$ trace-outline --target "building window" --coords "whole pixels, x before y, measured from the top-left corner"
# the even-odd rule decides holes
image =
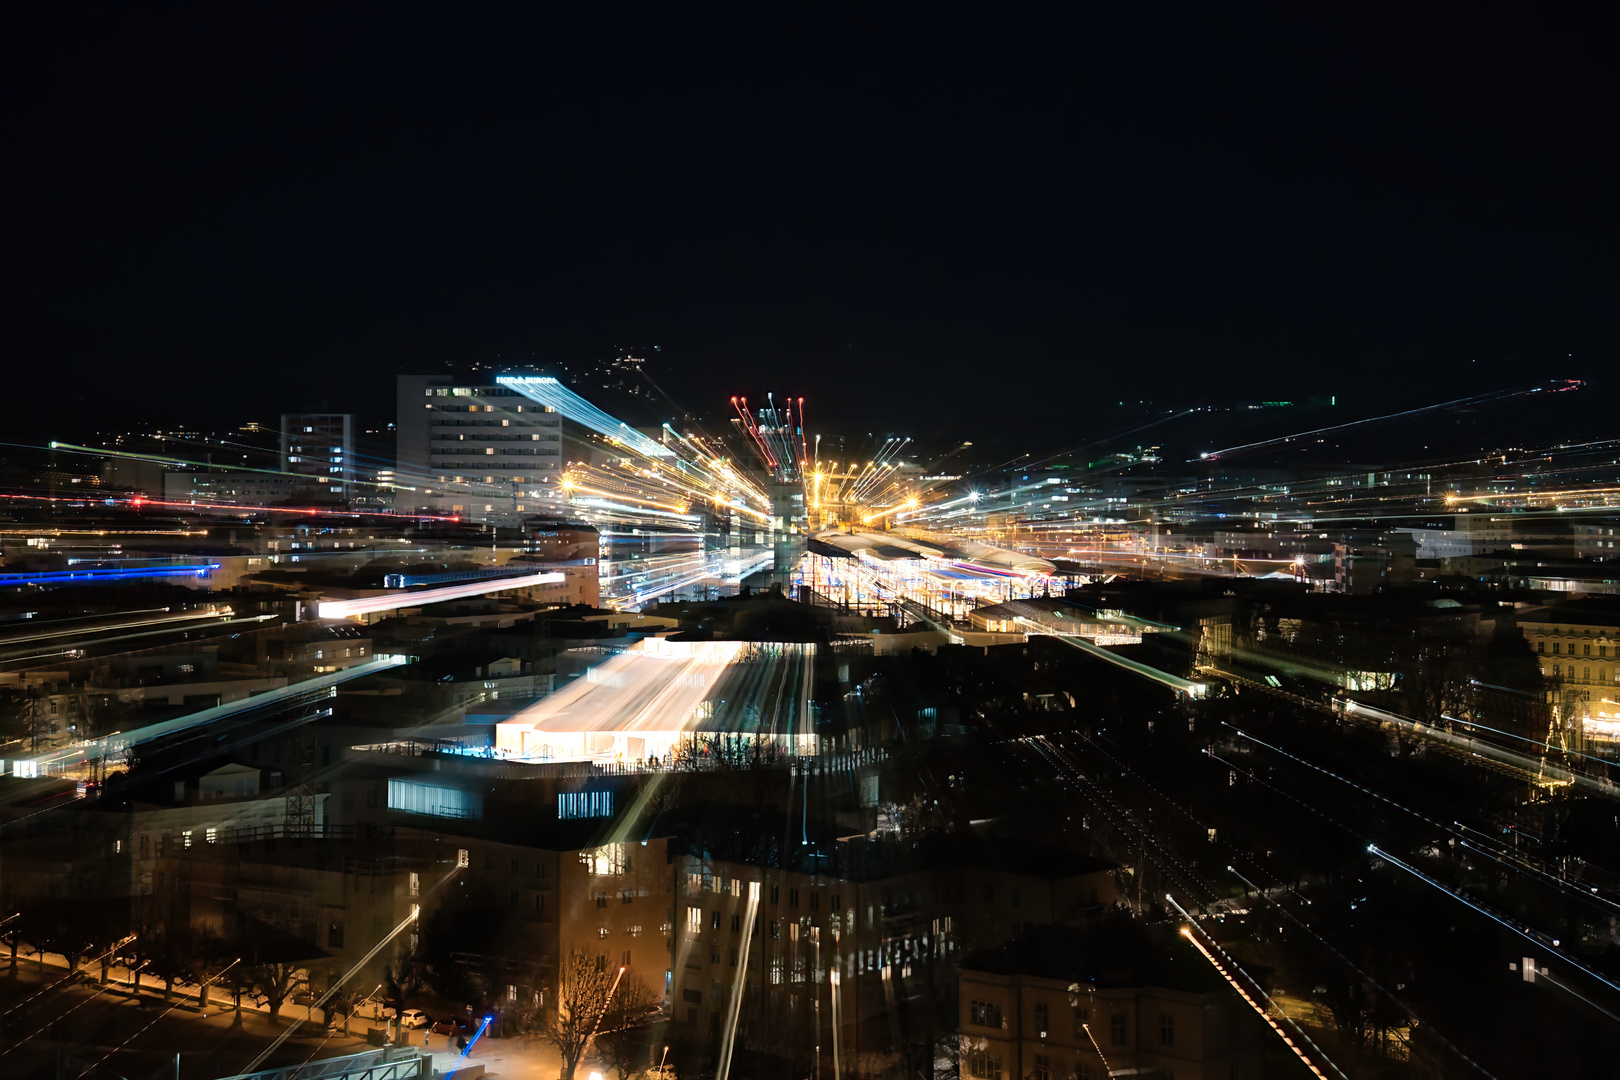
[[[572,793],[558,793],[558,819],[601,818],[612,817],[612,791],[587,791]]]
[[[839,913],[842,909],[841,902],[841,898],[839,894],[832,894],[830,898],[830,910],[834,913]]]
[[[1073,1036],[1078,1037],[1087,1037],[1086,1026],[1089,1021],[1089,1011],[1086,1007],[1075,1006],[1073,1010]]]
[[[1001,1080],[1001,1059],[999,1055],[992,1055],[980,1052],[971,1053],[969,1060],[970,1074],[976,1080]]]
[[[329,922],[328,931],[328,948],[342,948],[344,944],[344,925],[341,918],[335,918]]]
[[[696,933],[701,932],[702,928],[702,909],[695,906],[689,906],[687,928],[689,932]]]
[[[780,903],[780,886],[773,884],[770,888],[770,903],[775,905]]]
[[[1031,1080],[1051,1080],[1050,1060],[1048,1055],[1036,1054],[1034,1058],[1034,1066],[1031,1076]]]
[[[1110,1040],[1112,1045],[1122,1046],[1127,1044],[1127,1016],[1123,1014],[1112,1014],[1110,1018]]]
[[[799,890],[796,888],[790,888],[789,893],[789,906],[795,908],[799,906]]]
[[[1161,1014],[1159,1038],[1160,1044],[1166,1046],[1173,1046],[1175,1041],[1174,1018],[1171,1014]]]
[[[1035,1004],[1035,1025],[1037,1038],[1047,1038],[1050,1030],[1050,1016],[1049,1005],[1043,1001]]]
[[[730,916],[730,929],[734,932],[739,932],[741,927],[740,922],[740,914],[735,913]]]
[[[608,905],[606,891],[600,891],[596,894],[595,901],[596,908],[606,908]]]
[[[509,907],[516,907],[520,906],[520,894],[518,890],[509,890]]]
[[[545,896],[541,893],[535,894],[535,912],[543,914],[545,909]]]
[[[420,876],[418,872],[409,872],[408,896],[417,898],[420,894]]]
[[[970,1023],[975,1026],[999,1029],[1002,1025],[1002,1020],[1000,1006],[995,1003],[977,1000],[972,1000],[970,1004]]]

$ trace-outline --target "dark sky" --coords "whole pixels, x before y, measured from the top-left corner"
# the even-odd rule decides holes
[[[692,409],[716,408],[730,393],[803,392],[815,417],[857,424],[1044,432],[1083,425],[1091,401],[1128,396],[1164,401],[1336,393],[1369,408],[1575,374],[1612,394],[1616,331],[1615,72],[1609,34],[1562,11],[1515,4],[1352,6],[1158,5],[558,4],[507,7],[307,5],[81,8],[7,15],[8,240],[5,393],[18,433],[78,435],[58,404],[77,396],[88,418],[147,414],[231,421],[315,401],[387,418],[393,372],[499,356],[569,361],[658,344],[669,388]]]

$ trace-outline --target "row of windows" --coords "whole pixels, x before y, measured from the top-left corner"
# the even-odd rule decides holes
[[[547,863],[536,861],[534,865],[534,877],[544,880],[548,877]],[[518,858],[514,857],[509,859],[508,866],[509,872],[514,875],[522,873],[523,862]],[[484,858],[484,870],[489,871],[495,871],[497,864],[496,856],[487,853]]]
[[[500,386],[490,387],[447,387],[429,388],[425,390],[425,396],[434,397],[452,396],[457,397],[505,397],[518,396],[516,391]]]
[[[969,1022],[974,1026],[999,1030],[1004,1025],[1000,1005],[994,1002],[972,999],[970,1003]],[[1129,1039],[1128,1016],[1122,1013],[1116,1013],[1109,1016],[1109,1043],[1115,1046],[1127,1045]],[[1034,1008],[1034,1023],[1036,1038],[1049,1038],[1052,1029],[1049,1003],[1037,1002]],[[1075,1005],[1072,1010],[1073,1036],[1077,1038],[1088,1038],[1089,1008]],[[1160,1045],[1173,1046],[1175,1039],[1174,1015],[1163,1012],[1160,1017],[1159,1038]]]
[[[1576,681],[1586,683],[1606,683],[1605,671],[1602,667],[1598,669],[1597,680],[1593,679],[1591,668],[1583,666],[1580,670],[1580,675],[1578,679],[1575,665],[1567,665],[1563,670],[1563,677],[1570,681]],[[1560,677],[1560,667],[1555,664],[1546,669],[1544,674],[1552,678]],[[1615,681],[1620,681],[1620,668],[1616,668],[1615,673]]]
[[[560,418],[541,418],[529,420],[493,419],[464,420],[456,419],[435,418],[430,421],[433,428],[464,427],[531,427],[556,428],[560,426]]]
[[[435,457],[465,455],[540,456],[556,457],[560,455],[560,449],[547,447],[533,448],[500,448],[477,446],[451,448],[433,447],[431,452]]]
[[[1598,643],[1596,655],[1601,658],[1608,655],[1608,644]],[[1551,655],[1561,655],[1561,642],[1552,641]],[[1593,644],[1584,642],[1584,651],[1579,655],[1593,656]],[[1537,642],[1537,652],[1543,654],[1547,652],[1545,639]],[[1571,642],[1568,655],[1576,655],[1576,643]]]
[[[732,877],[728,878],[703,872],[689,872],[688,877],[688,891],[694,894],[701,891],[713,891],[723,895],[745,896],[742,879]],[[782,887],[777,883],[769,887],[768,896],[770,904],[779,906],[782,901]],[[787,892],[787,906],[797,908],[801,901],[799,887],[788,887]],[[809,910],[816,911],[820,910],[821,894],[813,890],[806,890]],[[841,894],[829,894],[829,911],[836,913],[842,911]]]

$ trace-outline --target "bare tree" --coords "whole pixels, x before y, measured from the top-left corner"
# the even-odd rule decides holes
[[[609,1003],[608,999],[617,970],[607,968],[601,958],[573,950],[559,966],[556,990],[556,1011],[547,1013],[542,1026],[542,1037],[557,1048],[562,1058],[562,1080],[573,1080],[575,1071]]]
[[[296,962],[278,960],[254,965],[251,969],[253,998],[267,1006],[272,1023],[278,1019],[280,1010],[284,1004],[305,982],[303,966]]]
[[[646,1060],[647,1034],[645,1022],[653,1011],[653,994],[637,975],[625,972],[605,1009],[595,1042],[596,1056],[616,1074],[619,1080],[627,1080],[641,1070]]]

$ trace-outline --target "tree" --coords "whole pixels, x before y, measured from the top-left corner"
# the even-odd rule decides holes
[[[7,944],[9,951],[9,975],[15,979],[17,971],[17,951],[22,939],[24,921],[21,902],[14,896],[0,897],[0,918],[5,920],[0,926],[0,942]]]
[[[303,966],[299,962],[284,960],[275,960],[252,965],[250,969],[252,993],[253,999],[267,1005],[272,1023],[279,1019],[279,1013],[286,1000],[305,984],[305,974]]]
[[[165,1001],[171,996],[175,983],[192,978],[196,966],[188,927],[165,925],[158,930],[145,936],[144,956],[148,963],[146,970],[163,981]]]
[[[70,971],[76,971],[82,959],[94,949],[98,938],[97,925],[103,920],[97,906],[90,902],[58,899],[35,904],[30,921],[31,925],[26,932],[41,960],[47,951],[62,955]]]
[[[28,753],[37,753],[44,725],[40,721],[37,702],[41,695],[38,689],[7,686],[0,688],[0,747],[9,752],[18,752],[14,747],[25,746]]]
[[[357,1002],[361,996],[359,992],[345,987],[338,987],[328,992],[325,998],[323,1008],[325,1026],[331,1027],[335,1016],[340,1015],[344,1017],[343,1028],[344,1035],[348,1035],[350,1018]]]
[[[617,970],[608,968],[599,958],[579,951],[572,951],[559,966],[556,989],[556,1011],[547,1013],[542,1026],[542,1037],[557,1048],[562,1058],[562,1080],[573,1080],[576,1068],[608,1005],[608,996]]]
[[[637,975],[625,972],[606,1007],[595,1042],[597,1057],[616,1074],[619,1080],[629,1080],[630,1076],[641,1071],[646,1058],[647,1030],[644,1024],[653,1009],[653,995],[646,985]]]

